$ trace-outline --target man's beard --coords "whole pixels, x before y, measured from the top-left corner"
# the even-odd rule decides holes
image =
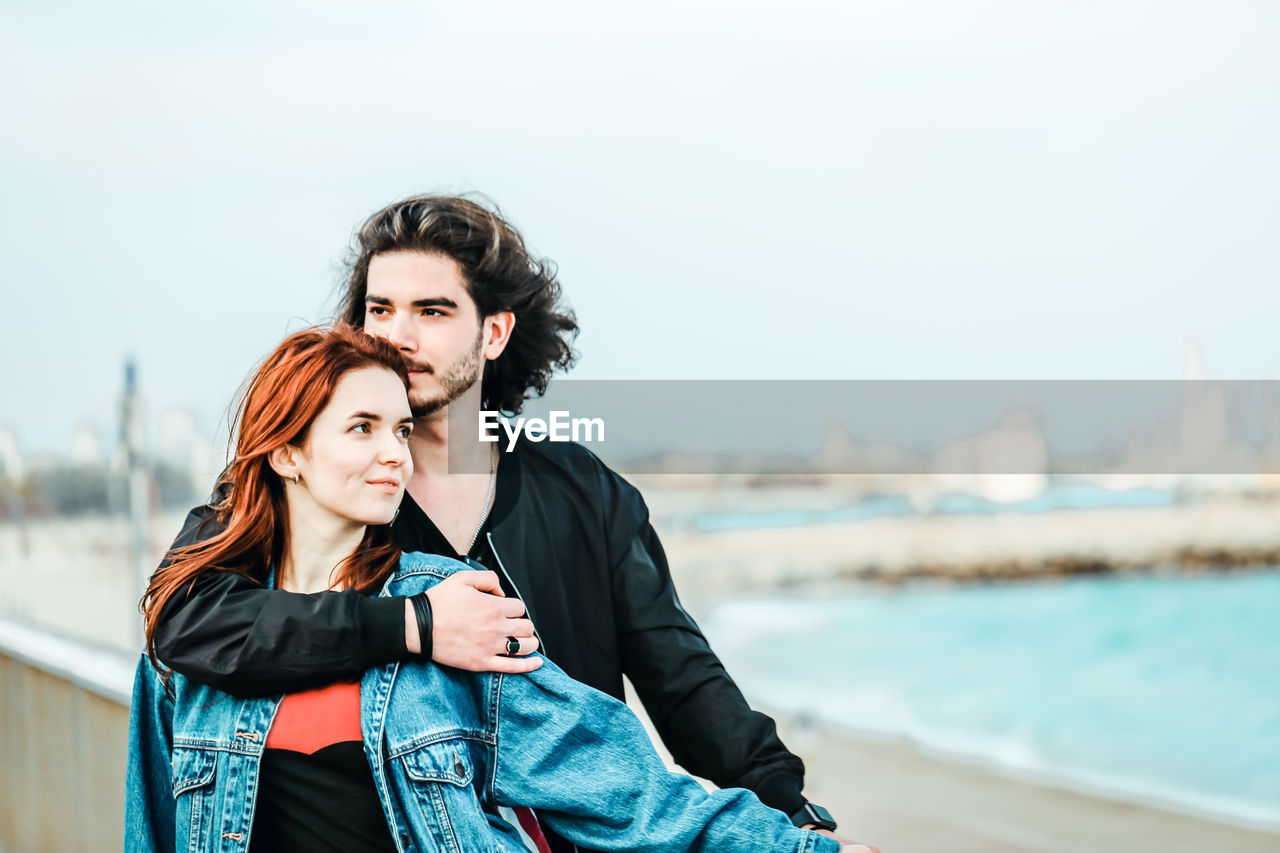
[[[417,417],[430,416],[447,406],[468,390],[481,378],[483,369],[483,329],[477,335],[471,350],[452,364],[439,371],[424,365],[411,364],[410,370],[421,370],[437,376],[440,389],[436,396],[429,398],[416,397],[411,392],[409,400],[412,416]]]

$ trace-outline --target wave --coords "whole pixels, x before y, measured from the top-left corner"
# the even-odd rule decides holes
[[[770,699],[760,705],[778,714],[808,720],[816,719],[856,737],[879,740],[894,739],[909,742],[926,755],[972,764],[1026,781],[1207,818],[1251,828],[1272,831],[1280,830],[1280,804],[1214,794],[1135,775],[1089,770],[1058,761],[1045,754],[1031,737],[1029,728],[997,736],[937,727],[918,719],[907,696],[897,689],[881,685],[868,685],[834,694],[796,692],[794,683],[778,683],[760,692]]]

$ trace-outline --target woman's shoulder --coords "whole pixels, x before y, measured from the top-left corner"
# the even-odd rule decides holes
[[[469,569],[468,565],[457,560],[440,555],[421,552],[402,552],[398,567],[387,583],[386,595],[409,595],[429,588],[455,572]],[[406,587],[413,587],[412,591],[406,591]]]

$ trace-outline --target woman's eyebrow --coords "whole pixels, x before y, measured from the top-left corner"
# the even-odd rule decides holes
[[[381,421],[382,417],[374,413],[363,411],[358,411],[348,416],[348,420],[363,419]]]

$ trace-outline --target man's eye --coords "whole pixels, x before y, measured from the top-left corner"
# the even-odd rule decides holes
[[[375,305],[367,307],[367,313],[376,316],[382,316],[388,313],[387,308]]]
[[[444,316],[443,312],[433,308],[426,308],[422,309],[422,316],[429,316],[433,317],[440,316]]]

